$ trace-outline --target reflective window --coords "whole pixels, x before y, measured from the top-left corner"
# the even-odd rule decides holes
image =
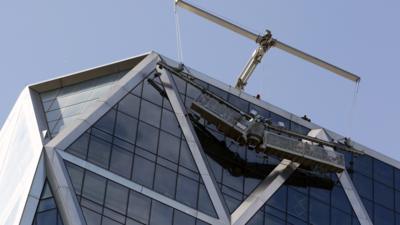
[[[348,213],[351,213],[351,208],[350,203],[343,189],[340,185],[335,185],[331,193],[332,194],[331,197],[332,205],[337,208],[342,210]]]
[[[307,220],[308,210],[308,200],[307,196],[289,187],[288,192],[288,213],[289,213],[294,216],[306,221]]]
[[[249,221],[249,222],[245,224],[247,225],[256,225],[263,224],[264,222],[264,216],[262,212],[263,211],[258,211]]]
[[[49,183],[46,181],[44,186],[42,192],[36,211],[33,221],[32,225],[49,225],[47,224],[56,225],[63,225],[62,219],[55,202]]]
[[[131,143],[135,143],[136,135],[137,123],[137,119],[134,118],[126,115],[120,112],[118,112],[115,127],[115,136],[116,136],[126,141]]]
[[[141,184],[150,188],[152,188],[155,168],[155,163],[136,155],[134,159],[133,174],[133,180]]]
[[[400,190],[400,171],[399,169],[395,169],[395,188],[398,190]]]
[[[361,156],[354,157],[353,162],[354,170],[362,174],[367,176],[372,177],[372,171],[373,163],[372,158],[368,156],[363,155]]]
[[[111,150],[111,144],[99,138],[92,136],[90,140],[88,156],[88,161],[92,162],[95,164],[105,168],[108,168],[109,159]]]
[[[351,223],[351,216],[337,209],[333,208],[331,210],[331,225],[350,225]]]
[[[156,127],[159,127],[160,125],[161,113],[161,107],[158,106],[147,101],[143,100],[142,102],[141,100],[141,107],[140,120],[141,120]]]
[[[140,103],[140,98],[134,95],[130,94],[129,94],[121,100],[118,105],[118,111],[122,112],[126,114],[135,118],[138,118]]]
[[[77,192],[79,202],[88,225],[118,225],[169,224],[206,224],[189,215],[179,211],[159,202],[155,199],[150,198],[145,195],[129,189],[121,184],[106,179],[74,165],[67,163],[67,169],[72,180],[77,180],[76,173],[70,171],[72,168],[82,170],[84,174],[84,191],[80,194]],[[104,201],[92,197],[93,194],[105,196]],[[46,203],[42,208],[49,208],[50,203]],[[97,185],[97,188],[93,188],[92,185]],[[97,190],[106,190],[101,193]],[[54,223],[55,225],[61,225],[61,223]],[[45,223],[42,225],[47,225],[52,223]],[[86,186],[90,183],[91,187]]]
[[[375,202],[380,204],[390,209],[393,209],[394,205],[394,193],[393,189],[390,188],[384,185],[379,183],[380,182],[375,182],[374,185],[374,198]]]
[[[383,183],[388,186],[393,187],[393,167],[389,166],[389,165],[382,162],[378,160],[374,160],[374,179],[378,181]]]
[[[142,122],[139,122],[138,132],[137,141],[137,145],[141,147],[154,153],[156,153],[158,140],[158,132],[157,128],[151,126]]]
[[[131,173],[131,168],[133,160],[133,154],[130,152],[116,146],[114,146],[112,150],[111,156],[110,167],[110,171],[111,171],[128,179],[130,179]]]
[[[105,206],[123,214],[125,213],[127,204],[128,196],[128,189],[120,185],[113,182],[109,181],[107,185],[107,190],[105,200]]]
[[[156,171],[154,186],[155,190],[163,194],[172,198],[174,197],[175,192],[176,178],[176,174],[172,171],[168,169],[161,166],[157,166]]]
[[[329,206],[325,204],[315,200],[314,201],[311,197],[310,202],[310,223],[314,225],[322,225],[329,224],[329,216],[330,210]]]
[[[101,224],[101,215],[91,210],[84,208],[82,208],[83,213],[86,221],[88,225],[96,225]]]
[[[177,120],[176,117],[173,112],[169,111],[170,110],[163,109],[162,112],[161,128],[166,131],[170,133],[176,135],[174,136],[180,137],[181,133],[181,129],[180,128]]]
[[[140,222],[144,223],[148,223],[149,215],[150,215],[151,199],[143,195],[136,192],[131,191],[129,200],[128,215],[129,216],[136,219]]]
[[[87,199],[91,200],[97,203],[101,204],[103,203],[105,190],[106,184],[106,179],[98,175],[91,172],[86,172],[83,187],[83,192],[82,190],[83,195],[87,197]]]
[[[393,211],[387,209],[378,205],[375,205],[374,209],[374,224],[385,225],[393,225],[395,220]]]
[[[70,163],[65,163],[66,166],[70,175],[72,184],[77,194],[81,194],[81,190],[82,186],[83,176],[84,170],[81,168]]]
[[[176,225],[195,225],[195,221],[196,222],[194,217],[188,216],[188,215],[176,210],[174,212],[174,219],[173,224]]]
[[[89,140],[89,134],[85,133],[80,137],[69,147],[68,151],[69,151],[75,155],[76,155],[81,158],[86,158],[88,146]]]
[[[287,206],[286,207],[287,195],[287,188],[284,186],[283,186],[277,190],[271,197],[268,201],[267,204],[281,210],[285,211]]]
[[[172,220],[173,212],[172,208],[168,207],[165,205],[161,203],[157,202],[154,201],[152,204],[152,209],[151,207],[152,212],[154,212],[150,219],[150,225],[165,225],[172,224]]]
[[[107,113],[98,121],[96,123],[94,126],[95,127],[110,134],[114,133],[113,132],[115,119],[116,113],[117,112],[113,109],[112,109]]]
[[[142,97],[147,100],[153,103],[161,106],[162,101],[162,97],[158,91],[153,87],[150,84],[147,80],[143,82],[143,90]],[[154,81],[159,84],[161,84],[161,82],[158,77]]]
[[[360,195],[369,199],[372,199],[373,189],[373,182],[371,178],[365,176],[358,173],[354,173],[353,175],[353,179],[352,179],[357,190],[359,194]]]
[[[184,176],[179,175],[178,177],[177,184],[177,193],[176,198],[182,202],[194,208],[196,208],[197,203],[198,189],[198,183],[195,181],[191,179]]]
[[[159,149],[158,154],[176,163],[179,159],[179,157],[180,139],[176,138],[176,137],[165,132],[161,132],[160,134],[159,145]]]

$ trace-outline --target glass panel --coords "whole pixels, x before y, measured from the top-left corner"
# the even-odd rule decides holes
[[[161,106],[162,101],[162,97],[158,91],[152,86],[150,84],[147,80],[143,82],[143,90],[142,97],[147,100],[153,103]],[[159,84],[161,83],[158,78],[153,80],[155,81]]]
[[[170,197],[173,198],[175,193],[176,178],[176,174],[172,171],[161,166],[157,165],[155,178],[154,185],[155,190],[161,193],[162,194]]]
[[[393,187],[393,167],[378,160],[374,160],[374,179],[388,186]]]
[[[165,205],[161,203],[153,201],[152,206],[152,214],[153,212],[155,213],[151,216],[149,225],[165,225],[172,224],[172,216],[173,212],[172,208],[168,207]]]
[[[322,225],[329,224],[329,206],[311,198],[310,201],[310,223],[314,225]]]
[[[82,197],[77,192],[79,201],[86,220],[88,224],[92,225],[97,224],[123,224],[127,225],[152,224],[196,224],[206,224],[208,223],[199,222],[193,217],[176,210],[171,207],[161,203],[154,199],[148,197],[142,194],[129,189],[119,184],[101,177],[83,169],[85,174],[83,184],[84,182],[84,189]],[[101,200],[95,200],[100,203],[98,204],[92,201],[93,197],[85,193],[91,189],[91,194],[96,194],[99,196],[105,196],[104,202]],[[89,184],[101,186],[101,190],[106,189],[105,193],[97,191],[93,188],[87,188],[86,184]],[[76,174],[69,171],[71,175],[71,179],[75,179]],[[68,170],[73,167],[67,166]],[[99,182],[99,177],[102,181]]]
[[[127,96],[122,99],[118,105],[118,111],[122,112],[128,115],[133,117],[138,118],[140,102],[140,98],[131,94],[128,94]]]
[[[181,129],[180,128],[177,120],[175,116],[171,111],[164,109],[163,108],[162,113],[161,128],[166,131],[170,133],[176,135],[174,136],[180,137],[181,133]]]
[[[152,188],[155,168],[155,163],[136,155],[134,159],[133,174],[133,181],[135,181],[147,187]]]
[[[35,215],[32,224],[35,225],[50,225],[48,224],[55,225],[62,225],[63,223],[59,212],[54,199],[50,186],[47,181],[46,181],[44,185]]]
[[[133,154],[132,153],[125,150],[116,146],[114,146],[111,155],[110,167],[110,171],[111,171],[128,179],[130,179],[131,174],[131,170],[133,158]]]
[[[151,199],[143,195],[136,192],[131,191],[129,200],[128,215],[128,216],[137,220],[143,223],[148,223],[149,216],[150,212],[151,203]]]
[[[105,168],[108,168],[109,159],[110,155],[111,148],[111,144],[99,138],[92,136],[90,140],[88,157],[88,161]]]
[[[204,185],[202,184],[201,183],[199,190],[198,205],[198,209],[201,211],[213,216],[216,216],[216,213],[212,204],[210,198],[206,189]]]
[[[369,199],[372,199],[373,189],[373,183],[372,179],[369,178],[358,173],[354,173],[352,179],[357,190],[360,195]]]
[[[339,210],[332,208],[331,209],[331,215],[332,213],[331,220],[331,225],[350,225],[351,223],[351,216]]]
[[[133,118],[122,113],[118,112],[115,130],[115,135],[120,138],[131,143],[135,143],[136,138],[137,120],[138,119]]]
[[[70,175],[72,184],[75,190],[78,194],[81,194],[82,184],[84,174],[84,170],[81,168],[71,163],[64,162]]]
[[[332,206],[333,206],[344,211],[348,213],[351,213],[351,207],[346,195],[342,187],[338,185],[336,185],[333,189],[331,193],[332,193],[331,198],[332,202]]]
[[[96,123],[94,126],[95,127],[110,134],[114,133],[113,132],[115,119],[116,111],[113,109],[112,109],[107,113],[98,121]]]
[[[159,142],[160,140],[158,154],[174,162],[178,162],[179,158],[179,154],[180,140],[174,136],[164,132],[160,132],[160,137]]]
[[[248,225],[262,225],[264,221],[264,213],[263,215],[262,211],[258,211],[249,221],[249,222],[245,224]]]
[[[95,174],[91,172],[87,171],[85,175],[85,178],[83,188],[83,196],[88,199],[98,203],[101,204],[103,203],[105,190],[106,180],[98,175]]]
[[[160,125],[161,113],[161,107],[144,100],[142,100],[141,103],[141,107],[140,120],[141,120],[152,125],[156,127],[159,127]]]
[[[83,213],[86,221],[87,223],[87,225],[97,225],[101,224],[101,215],[91,210],[84,208],[82,208]]]
[[[374,185],[374,198],[375,202],[380,204],[390,209],[393,209],[394,205],[394,190],[384,185],[377,182],[375,182]]]
[[[195,225],[195,218],[181,212],[177,210],[174,210],[174,220],[173,224],[176,225]]]
[[[81,158],[86,159],[87,152],[89,140],[89,134],[87,133],[85,133],[75,141],[67,150],[69,152]]]
[[[105,206],[118,212],[122,214],[124,214],[126,210],[127,203],[128,197],[128,189],[124,187],[113,182],[109,181],[107,187],[107,189],[105,201]]]
[[[282,186],[276,191],[268,201],[267,204],[281,210],[284,210],[285,212],[287,205],[287,188],[284,186]]]
[[[308,210],[308,200],[307,196],[289,187],[288,192],[288,213],[289,213],[303,220],[307,220]]]
[[[354,164],[353,166],[355,171],[367,176],[372,177],[372,166],[373,162],[371,157],[364,155],[360,156],[354,157],[353,162],[354,160]]]
[[[194,208],[196,208],[197,203],[198,189],[198,183],[187,177],[179,175],[178,177],[177,186],[177,200],[190,206]]]
[[[390,225],[394,224],[395,220],[394,216],[394,212],[378,205],[375,205],[374,216],[374,224],[385,225]]]
[[[156,153],[157,146],[158,140],[158,132],[157,128],[151,126],[142,122],[139,122],[138,134],[137,139],[137,145],[141,147],[154,153]]]

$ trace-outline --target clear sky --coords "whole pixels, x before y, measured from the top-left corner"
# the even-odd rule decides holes
[[[279,50],[272,49],[252,76],[246,89],[251,94],[260,94],[264,100],[300,116],[306,114],[312,121],[353,139],[380,152],[400,160],[399,146],[400,106],[399,70],[400,66],[400,0],[351,0],[322,1],[314,0],[287,0],[213,1],[209,0],[191,1],[202,7],[212,11],[258,33],[262,33],[266,29],[271,30],[275,38],[359,75],[363,78],[354,106],[353,97],[356,88],[353,83]],[[108,0],[64,1],[41,0],[31,1],[16,0],[12,1],[0,0],[0,96],[0,124],[3,124],[14,102],[25,85],[144,53],[153,50],[171,58],[177,59],[176,35],[172,0],[148,0],[144,1],[126,0],[112,1]],[[181,26],[183,58],[185,64],[232,85],[256,46],[249,40],[215,25],[184,10],[178,9]]]

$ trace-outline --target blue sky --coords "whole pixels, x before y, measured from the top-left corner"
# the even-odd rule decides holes
[[[399,160],[398,133],[400,109],[399,67],[400,35],[400,1],[392,0],[375,1],[369,0],[353,0],[319,1],[315,0],[275,1],[256,0],[252,1],[219,1],[203,0],[194,3],[261,34],[265,29],[271,30],[275,38],[359,75],[363,78],[353,106],[354,84],[329,72],[276,49],[271,50],[253,74],[246,89],[251,94],[260,94],[264,100],[301,116],[306,114],[316,123],[342,134],[376,150]],[[25,85],[154,50],[171,58],[177,59],[175,23],[172,0],[149,0],[145,1],[123,0],[116,1],[96,0],[79,1],[75,0],[63,1],[40,0],[34,1],[4,1],[0,2],[0,72],[2,79],[0,86],[0,124],[3,124],[14,102]],[[232,85],[256,46],[249,40],[202,19],[182,9],[178,9],[181,26],[183,63]]]

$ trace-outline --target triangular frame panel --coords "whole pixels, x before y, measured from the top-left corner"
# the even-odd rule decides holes
[[[118,82],[114,83],[108,94],[99,99],[96,100],[85,113],[80,116],[74,123],[64,129],[45,145],[47,171],[50,184],[53,190],[57,202],[63,202],[60,206],[60,211],[63,218],[65,218],[64,225],[85,225],[86,223],[81,210],[77,202],[76,196],[75,194],[65,166],[63,160],[57,151],[63,151],[70,145],[107,112],[148,74],[154,69],[156,63],[159,59],[158,55],[154,53],[151,53],[123,77]]]

